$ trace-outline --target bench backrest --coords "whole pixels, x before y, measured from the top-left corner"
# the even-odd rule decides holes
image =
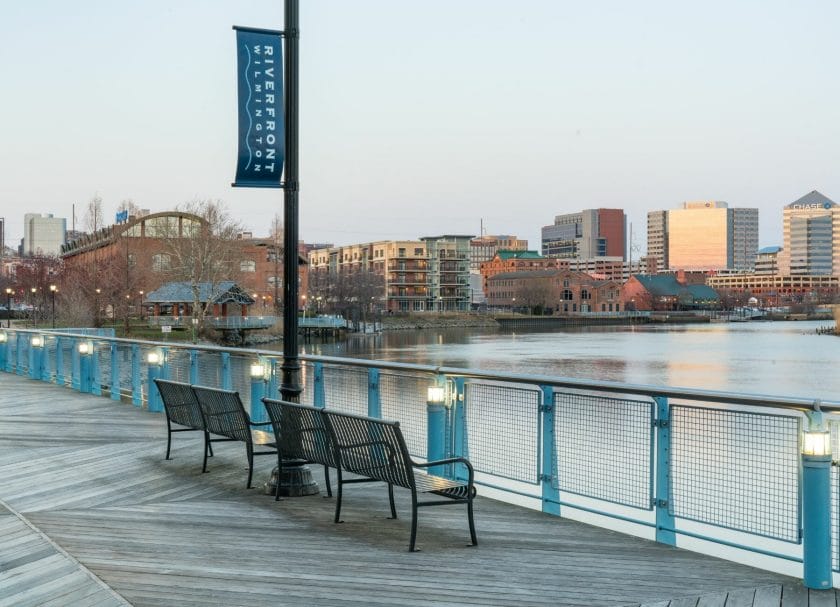
[[[281,400],[263,398],[262,400],[274,429],[280,454],[283,459],[301,459],[335,468],[338,464],[332,440],[324,418],[322,409]]]
[[[204,429],[204,423],[200,406],[190,385],[185,383],[160,379],[154,379],[161,396],[167,417],[171,421],[181,425],[197,429]]]
[[[192,386],[203,415],[207,431],[213,434],[224,436],[251,444],[252,440],[251,430],[248,416],[237,392],[197,386]]]
[[[414,488],[414,475],[411,460],[398,422],[348,414],[325,410],[323,414],[339,455],[341,467],[345,470],[407,488]]]

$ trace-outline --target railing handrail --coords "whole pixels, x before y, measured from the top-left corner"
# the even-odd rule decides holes
[[[299,356],[301,361],[394,371],[408,371],[465,378],[567,388],[611,393],[634,394],[651,397],[679,398],[696,401],[734,404],[759,407],[802,410],[813,410],[818,407],[828,411],[840,411],[840,401],[811,398],[729,392],[682,387],[661,386],[541,375],[530,375],[444,366],[303,354]],[[83,336],[90,340],[130,344],[140,344],[153,347],[227,353],[268,358],[282,358],[283,354],[279,351],[245,348],[235,348],[202,344],[183,344],[175,342],[153,341],[101,336]],[[77,339],[83,337],[77,334],[55,331],[12,328],[16,333],[46,334]]]

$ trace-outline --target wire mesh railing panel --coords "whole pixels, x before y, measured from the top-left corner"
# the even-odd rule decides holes
[[[368,370],[348,367],[324,366],[325,404],[326,408],[359,415],[368,415]]]
[[[379,379],[381,408],[383,418],[399,421],[408,448],[411,455],[422,458],[427,458],[427,424],[426,397],[431,380],[428,375],[421,375],[404,373],[382,372]]]
[[[14,373],[16,372],[19,353],[17,345],[17,334],[7,331],[7,343],[2,346],[6,348],[7,356],[6,364],[9,370]]]
[[[501,385],[474,381],[470,381],[465,386],[466,415],[469,450],[468,456],[476,471],[508,479],[535,484],[539,482],[540,443],[539,430],[539,412],[541,392],[533,388]]]
[[[177,348],[179,349],[170,349],[167,354],[168,379],[184,383],[190,383],[190,373],[191,363],[189,350]]]
[[[241,400],[247,411],[251,412],[250,366],[256,361],[253,357],[232,355],[230,358],[231,374],[231,385],[233,390],[239,393]]]
[[[207,352],[201,351],[198,357],[198,385],[214,388],[222,388],[222,365],[221,354],[214,352]]]
[[[671,410],[671,496],[668,509],[678,517],[788,542],[798,542],[800,525],[799,473],[800,417],[680,405],[672,405]]]
[[[49,370],[50,381],[55,381],[57,374],[56,364],[57,360],[58,341],[55,337],[48,335],[44,335],[44,362],[45,368]]]
[[[301,379],[302,391],[300,395],[300,402],[303,404],[314,405],[314,364],[305,362],[301,364]],[[279,371],[279,363],[278,364],[278,373]],[[278,387],[280,384],[278,381]]]
[[[118,358],[120,381],[120,385],[121,393],[127,395],[131,395],[133,390],[132,379],[132,368],[133,362],[132,353],[133,349],[131,345],[127,344],[118,344]]]
[[[98,364],[100,385],[110,387],[111,383],[111,377],[112,373],[111,366],[111,348],[109,342],[95,342],[94,346]]]
[[[586,393],[554,392],[555,416],[555,445],[557,456],[557,472],[552,483],[562,491],[646,510],[652,509],[653,473],[651,463],[654,405],[652,401],[626,399]]]
[[[73,371],[73,352],[75,348],[75,343],[67,339],[62,339],[60,345],[62,355],[61,358],[61,369],[56,368],[56,372],[63,376],[64,385],[72,385]],[[55,364],[58,368],[58,363]]]

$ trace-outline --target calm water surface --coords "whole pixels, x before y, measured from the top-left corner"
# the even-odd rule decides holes
[[[457,330],[394,331],[375,336],[353,336],[344,341],[328,343],[302,343],[301,348],[304,353],[505,371],[517,373],[554,375],[568,377],[777,395],[840,400],[840,337],[816,335],[816,328],[832,323],[823,322],[757,322],[667,326],[586,327],[552,332],[520,332]]]

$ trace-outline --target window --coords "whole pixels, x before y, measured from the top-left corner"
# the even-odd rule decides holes
[[[127,257],[127,261],[128,267],[132,267],[136,266],[137,261],[136,259],[136,255],[131,253],[129,253]]]
[[[157,272],[162,272],[167,271],[171,269],[171,260],[169,255],[165,254],[156,254],[152,256],[152,271]]]
[[[582,289],[581,291],[581,295],[580,296],[581,300],[590,300],[591,296],[590,292],[586,289]]]
[[[256,272],[256,262],[253,260],[244,260],[240,262],[240,272]]]
[[[562,299],[566,301],[571,301],[573,298],[573,294],[571,290],[569,289],[564,289],[563,293],[562,294]]]
[[[415,248],[414,251],[414,255],[417,256],[422,256],[423,254],[423,249],[421,248]]]

